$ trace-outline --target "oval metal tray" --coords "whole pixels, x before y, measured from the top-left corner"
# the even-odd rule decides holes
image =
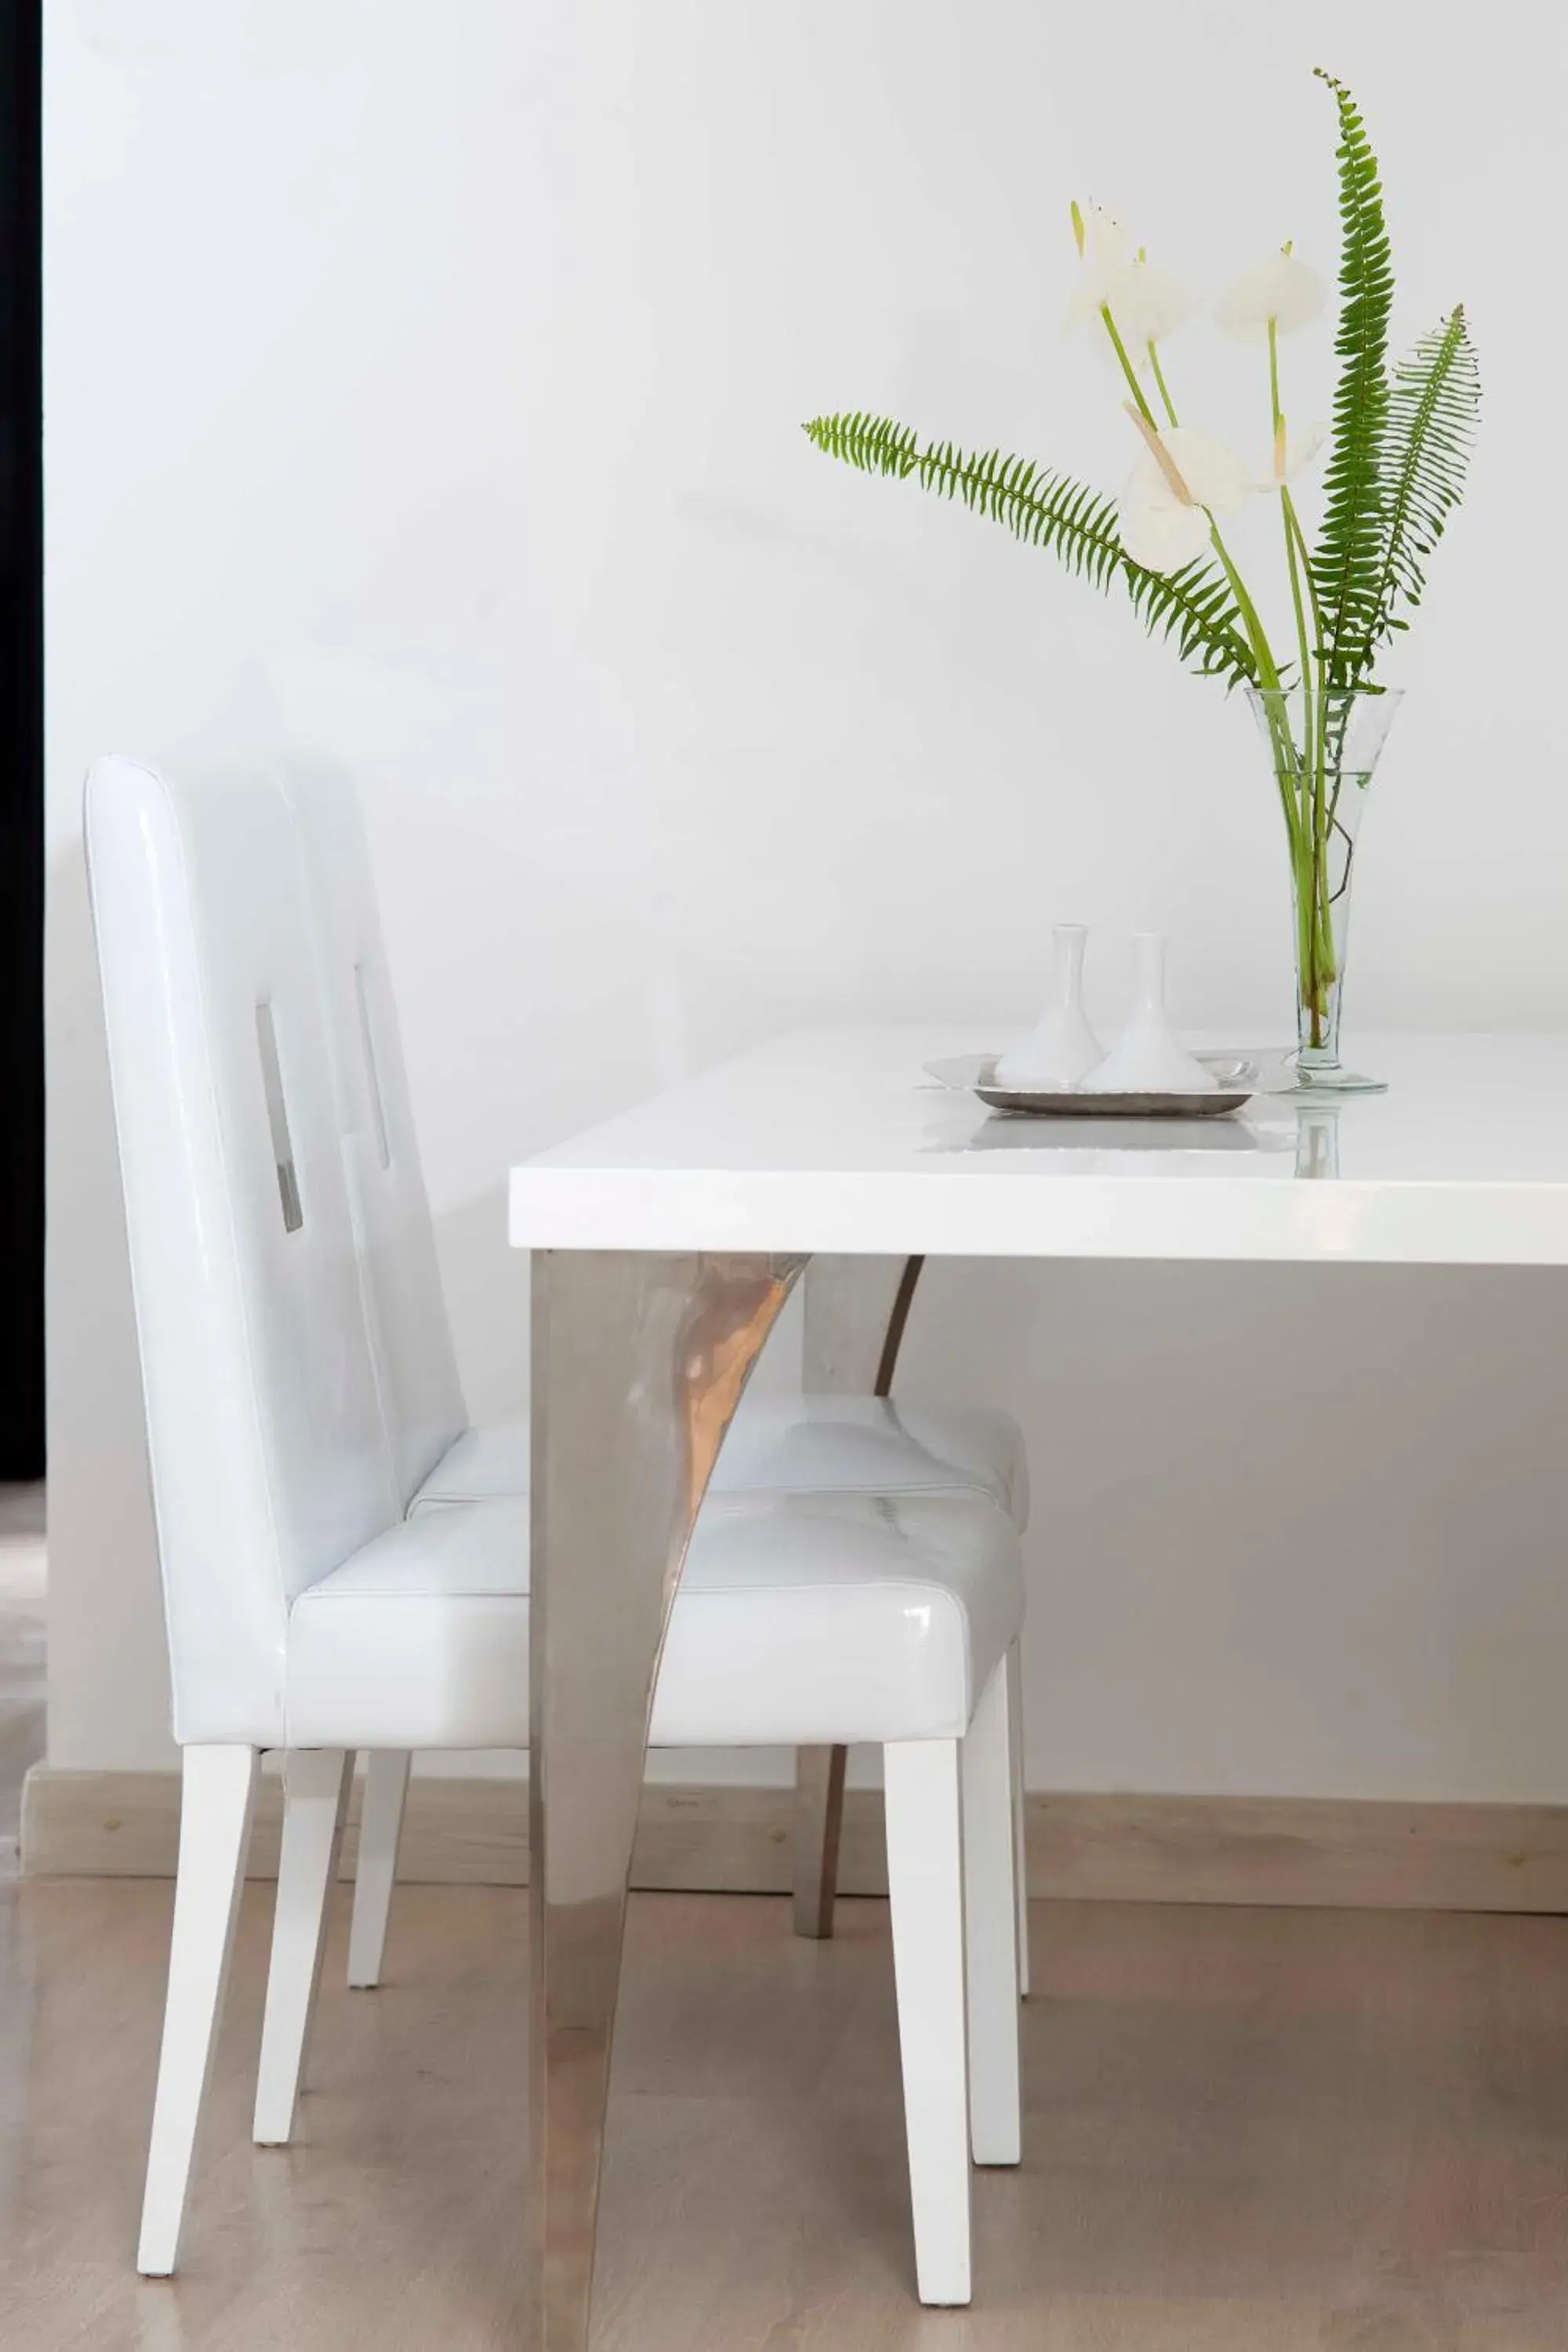
[[[975,1093],[989,1108],[1015,1115],[1063,1118],[1214,1118],[1233,1112],[1251,1099],[1260,1075],[1258,1060],[1231,1054],[1200,1053],[1196,1057],[1218,1080],[1216,1090],[1190,1093],[1095,1093],[1085,1090],[1038,1091],[1001,1087],[994,1082],[997,1055],[963,1056],[927,1062],[925,1071],[945,1087]]]
[[[979,1082],[973,1090],[989,1108],[1013,1115],[1089,1118],[1110,1117],[1204,1118],[1230,1114],[1251,1099],[1249,1092],[1215,1090],[1189,1093],[1108,1093],[1079,1089],[1059,1092],[1026,1092]]]

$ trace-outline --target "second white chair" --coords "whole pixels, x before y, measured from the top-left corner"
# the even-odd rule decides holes
[[[312,912],[353,1209],[360,1225],[366,1308],[382,1407],[405,1508],[410,1517],[460,1503],[517,1502],[529,1494],[530,1435],[525,1423],[470,1428],[456,1363],[363,818],[352,782],[332,768],[294,766],[279,775],[298,831]],[[1017,1424],[998,1412],[856,1396],[745,1397],[714,1468],[710,1494],[897,1496],[981,1493],[1006,1510],[1021,1533],[1029,1514],[1026,1458]],[[348,1967],[349,1984],[365,1990],[380,1983],[412,1759],[405,1748],[385,1747],[366,1753]],[[1021,1730],[1015,1720],[1019,1973],[1027,1993],[1027,1907],[1022,1867]],[[1009,1706],[1018,1719],[1022,1696],[1016,1657],[1010,1669]]]

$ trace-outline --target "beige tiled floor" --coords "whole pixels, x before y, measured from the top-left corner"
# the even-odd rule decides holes
[[[596,2352],[1550,2352],[1568,2345],[1568,1922],[1553,1918],[1043,1904],[1034,1909],[1037,1996],[1026,2012],[1026,2164],[975,2180],[978,2299],[970,2314],[921,2313],[912,2298],[885,1906],[846,1902],[832,1945],[801,1944],[776,1900],[652,1895],[634,1899],[602,2234]],[[524,1896],[504,1890],[417,1887],[399,1891],[386,1987],[372,1996],[342,1990],[344,1921],[340,1895],[312,2079],[295,2149],[256,2151],[247,2137],[270,1890],[250,1887],[180,2282],[140,2283],[131,2266],[163,1980],[171,1889],[163,1883],[0,1883],[0,2346],[4,2352],[496,2352],[520,2344],[526,2116]],[[22,1527],[0,1528],[0,1835],[41,1732],[42,1563],[36,1498],[10,1497]]]
[[[835,1944],[798,1944],[777,1900],[645,1895],[636,1900],[603,2228],[598,2346],[610,2352],[1542,2352],[1568,2342],[1568,1924],[1549,1918],[1037,1905],[1038,1993],[1027,2011],[1026,2166],[976,2179],[978,2300],[969,2315],[922,2314],[911,2300],[886,1915],[879,1904],[847,1903]],[[254,2151],[246,2137],[265,1953],[267,1889],[247,1892],[234,1995],[180,2284],[137,2284],[130,2264],[161,1992],[170,1892],[161,1884],[54,1882],[5,1891],[0,1921],[0,2341],[36,2352],[483,2351],[518,2343],[525,2129],[524,1898],[506,1890],[414,1888],[399,1895],[389,1985],[374,1996],[342,1990],[342,1917],[334,1930],[314,2079],[294,2151]]]

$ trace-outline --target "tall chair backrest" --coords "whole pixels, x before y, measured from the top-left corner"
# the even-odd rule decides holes
[[[366,836],[353,781],[335,769],[290,763],[279,775],[296,820],[312,901],[353,1202],[359,1225],[365,1301],[388,1439],[403,1503],[407,1503],[468,1423],[439,1269]]]
[[[121,1160],[174,1685],[175,1734],[183,1741],[284,1742],[284,1643],[290,1601],[401,1515],[372,1364],[306,877],[290,811],[274,778],[250,773],[177,782],[116,757],[95,765],[86,790],[85,829]]]

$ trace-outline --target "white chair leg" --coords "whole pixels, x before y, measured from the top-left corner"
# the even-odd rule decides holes
[[[258,1756],[250,1747],[192,1746],[184,1750],[181,1827],[169,1977],[137,2265],[146,2276],[168,2276],[176,2266],[194,2148],[205,2095],[227,1975],[254,1810]]]
[[[407,1751],[372,1751],[367,1756],[362,1810],[349,1950],[347,1984],[353,1989],[373,1989],[381,1982],[390,1904],[394,1887],[411,1760]]]
[[[971,2300],[971,2224],[963,1902],[963,1849],[959,1742],[931,1741],[891,1744],[884,1749],[888,1864],[918,2288],[922,2304],[956,2306]]]
[[[1006,1657],[1006,1691],[1015,1849],[1015,1890],[1017,1916],[1017,1972],[1019,1999],[1028,1999],[1030,1987],[1029,1919],[1021,1645],[1016,1639],[1009,1646]]]
[[[974,2162],[983,2165],[1016,2165],[1022,2159],[1017,1972],[1017,1913],[1014,1892],[1015,1833],[1007,1673],[1005,1664],[991,1677],[961,1750],[967,1995],[970,2132]]]
[[[297,2100],[321,1979],[329,1893],[336,1874],[352,1759],[346,1751],[291,1749],[285,1758],[284,1820],[253,2132],[259,2145],[284,2145],[291,2138]]]

